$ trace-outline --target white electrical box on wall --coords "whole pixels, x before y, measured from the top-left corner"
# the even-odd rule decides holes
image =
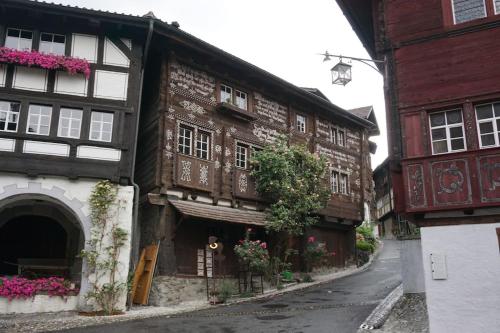
[[[446,256],[443,254],[430,253],[432,277],[435,280],[446,280],[447,278]]]

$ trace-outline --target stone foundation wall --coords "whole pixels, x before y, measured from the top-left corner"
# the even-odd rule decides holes
[[[149,301],[149,305],[158,306],[166,306],[179,303],[183,301],[206,300],[206,280],[203,278],[190,278],[171,276],[156,276],[153,280]]]

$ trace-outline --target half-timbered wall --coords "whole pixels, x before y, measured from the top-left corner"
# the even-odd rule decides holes
[[[69,74],[65,71],[43,69],[12,64],[1,64],[0,69],[0,100],[19,103],[17,125],[7,130],[0,128],[0,153],[2,171],[26,173],[30,175],[55,175],[73,177],[107,178],[125,184],[130,182],[137,117],[143,41],[138,37],[142,32],[124,29],[120,30],[115,26],[101,22],[90,25],[87,18],[71,18],[72,24],[68,25],[63,15],[40,12],[37,17],[20,9],[6,8],[0,15],[0,46],[13,47],[12,40],[7,40],[7,35],[16,29],[26,30],[31,37],[25,46],[34,51],[46,52],[57,52],[61,55],[85,59],[91,64],[91,75],[87,78],[82,74]],[[32,128],[38,118],[31,116],[31,108],[42,104],[48,111],[48,117],[44,120],[49,127],[45,132],[38,132]],[[43,44],[49,34],[55,34],[63,42],[53,46]],[[75,110],[68,121],[68,109]],[[45,49],[53,47],[51,51]]]

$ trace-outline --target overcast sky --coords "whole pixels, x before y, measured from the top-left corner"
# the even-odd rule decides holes
[[[318,88],[335,104],[347,109],[373,104],[382,134],[371,139],[378,144],[377,152],[372,158],[373,169],[387,157],[387,147],[382,76],[372,69],[361,63],[352,63],[353,81],[344,87],[331,84],[330,68],[337,62],[331,61],[323,63],[321,55],[316,55],[327,50],[333,54],[340,54],[364,58],[368,55],[334,0],[256,0],[250,1],[233,0],[60,0],[62,3],[84,7],[140,15],[153,11],[156,17],[167,22],[177,21],[183,30],[280,77],[298,86]]]

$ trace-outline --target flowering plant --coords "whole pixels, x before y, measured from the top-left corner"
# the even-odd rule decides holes
[[[79,292],[78,288],[75,288],[70,281],[57,277],[42,278],[31,280],[21,277],[15,276],[10,278],[4,277],[0,277],[0,297],[5,297],[10,300],[20,298],[28,298],[33,297],[38,294],[47,294],[50,296],[63,296],[74,295]]]
[[[245,239],[239,241],[239,243],[234,248],[235,253],[239,258],[241,262],[249,266],[250,270],[256,272],[262,272],[268,267],[269,263],[269,253],[267,247],[267,243],[259,240],[254,241],[250,240],[250,234],[251,228],[246,231]]]
[[[0,63],[9,63],[23,65],[31,67],[31,66],[35,66],[46,69],[64,69],[70,74],[82,73],[88,78],[91,72],[88,60],[56,55],[40,53],[37,51],[21,51],[4,47],[0,47]]]
[[[304,251],[304,256],[307,266],[307,270],[310,271],[314,265],[321,263],[325,264],[323,262],[330,256],[336,255],[335,252],[329,253],[326,247],[326,244],[322,242],[317,242],[315,236],[310,236],[307,240],[307,244]]]

